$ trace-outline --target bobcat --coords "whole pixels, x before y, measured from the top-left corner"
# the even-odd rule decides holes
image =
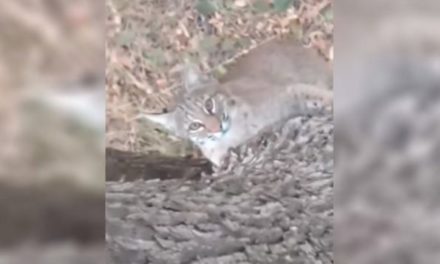
[[[177,136],[190,139],[214,165],[221,166],[222,162],[230,149],[242,145],[268,127],[281,120],[294,115],[311,113],[315,106],[331,106],[333,98],[331,89],[332,77],[330,68],[327,64],[315,51],[305,48],[297,41],[293,39],[279,39],[262,45],[251,51],[232,66],[224,78],[218,81],[204,77],[193,67],[189,67],[184,76],[185,87],[183,93],[179,96],[176,109],[164,114],[154,114],[144,115],[147,119],[160,124]]]

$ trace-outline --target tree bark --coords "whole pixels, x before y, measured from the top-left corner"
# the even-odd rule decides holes
[[[117,158],[127,164],[108,165],[116,170],[106,173],[116,173],[124,168],[130,170],[130,162],[138,164],[132,172],[133,178],[139,173],[138,179],[154,178],[162,180],[143,180],[127,182],[106,182],[106,239],[109,263],[162,264],[269,263],[283,264],[292,263],[316,263],[333,264],[333,198],[333,127],[331,118],[318,118],[304,122],[300,119],[294,119],[283,125],[283,129],[261,137],[268,140],[267,144],[261,144],[262,140],[257,139],[248,146],[257,152],[250,155],[251,159],[241,155],[231,157],[231,167],[202,176],[199,180],[184,180],[183,171],[203,171],[205,163],[201,161],[147,156],[108,150],[107,162],[117,162]]]

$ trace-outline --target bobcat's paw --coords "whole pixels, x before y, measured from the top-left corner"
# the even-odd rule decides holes
[[[218,168],[222,167],[223,163],[223,161],[227,155],[227,151],[222,148],[203,148],[202,151],[203,155],[216,167]]]
[[[223,171],[228,169],[232,163],[236,160],[236,155],[233,153],[235,149],[229,148],[229,150],[222,155],[217,156],[215,159],[211,157],[210,162],[215,166],[215,170],[218,171]]]

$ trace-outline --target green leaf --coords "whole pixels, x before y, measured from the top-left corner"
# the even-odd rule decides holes
[[[209,36],[207,37],[202,39],[200,43],[200,47],[205,51],[208,52],[212,52],[216,50],[218,45],[220,42],[220,38],[216,36]]]
[[[323,11],[323,16],[326,22],[334,21],[333,20],[333,12],[331,8],[329,8]]]
[[[236,44],[236,43],[235,39],[230,38],[226,38],[222,43],[222,50],[226,51],[230,52],[229,51],[233,50]]]
[[[211,15],[217,11],[217,9],[213,2],[210,0],[198,0],[196,6],[196,10],[200,13],[205,16],[207,16]]]
[[[213,74],[216,79],[220,79],[227,73],[227,69],[224,66],[220,65],[218,66],[217,66],[214,70]]]
[[[142,51],[142,56],[149,62],[150,66],[154,67],[156,69],[163,67],[165,64],[166,66],[166,57],[163,50],[159,49],[152,49],[148,52],[144,51],[143,53]]]
[[[274,0],[273,5],[274,3],[274,8],[277,12],[281,12],[285,11],[290,7],[292,6],[293,2],[293,0]]]
[[[120,33],[118,37],[117,35],[117,42],[119,46],[130,46],[130,44],[134,42],[136,35],[134,32],[130,31],[123,31],[125,32],[121,32],[121,35]]]
[[[270,4],[265,0],[258,0],[254,2],[253,7],[254,10],[259,13],[263,13],[269,11],[270,9]]]

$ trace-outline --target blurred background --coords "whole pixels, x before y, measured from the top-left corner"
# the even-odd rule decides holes
[[[335,118],[336,132],[335,227],[336,233],[335,247],[336,263],[439,263],[440,255],[440,53],[440,2],[433,0],[412,1],[402,0],[340,0],[335,6],[335,22],[337,30],[335,36]]]
[[[18,0],[20,1],[0,1],[0,263],[104,263],[104,161],[105,99],[104,83],[105,57],[104,40],[105,6],[104,1],[68,0]]]

